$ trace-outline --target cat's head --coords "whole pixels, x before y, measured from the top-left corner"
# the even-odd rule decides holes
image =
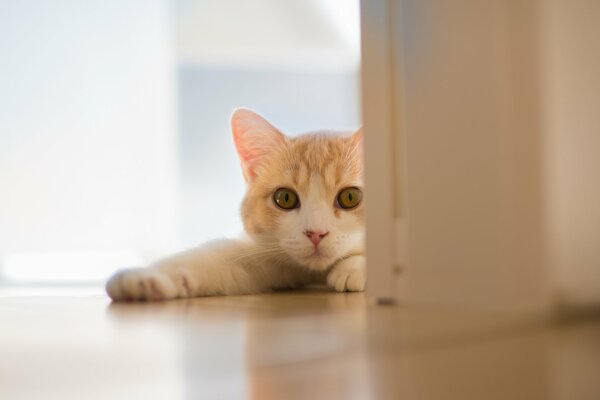
[[[363,176],[362,157],[362,139],[360,130],[351,135],[337,134],[329,132],[314,132],[295,137],[287,137],[262,117],[248,109],[237,109],[232,116],[231,123],[235,143],[241,162],[243,173],[247,183],[247,190],[241,211],[245,229],[253,237],[271,244],[288,255],[300,264],[316,270],[326,269],[336,261],[351,254],[362,252],[364,236],[364,205],[362,201]]]

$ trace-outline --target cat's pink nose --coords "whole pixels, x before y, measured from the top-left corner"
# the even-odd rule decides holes
[[[327,236],[329,232],[319,231],[312,231],[308,230],[304,232],[304,233],[314,245],[315,247],[319,245],[320,241],[326,236]]]

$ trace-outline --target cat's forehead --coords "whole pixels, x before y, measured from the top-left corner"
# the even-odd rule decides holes
[[[288,182],[298,190],[308,190],[310,186],[319,185],[323,191],[338,190],[340,185],[362,185],[362,172],[360,156],[353,145],[349,137],[328,135],[323,133],[306,135],[290,140],[286,150],[281,154],[280,163],[281,178]]]

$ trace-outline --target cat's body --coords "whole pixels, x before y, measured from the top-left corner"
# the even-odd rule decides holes
[[[287,138],[261,117],[249,110],[239,109],[232,115],[232,130],[248,188],[242,206],[242,217],[247,236],[241,239],[215,241],[163,259],[146,268],[124,270],[114,275],[106,285],[107,293],[115,300],[156,300],[186,297],[259,293],[277,289],[295,288],[314,283],[324,283],[338,291],[363,291],[366,280],[364,249],[364,215],[361,189],[363,185],[361,136],[359,131],[351,136],[328,133],[312,133],[293,138]]]

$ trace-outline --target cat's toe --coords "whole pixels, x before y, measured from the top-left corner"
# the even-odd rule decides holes
[[[366,284],[366,273],[363,269],[359,271],[355,271],[349,275],[346,281],[346,291],[353,291],[359,292],[364,291]]]
[[[329,286],[333,288],[338,292],[359,292],[364,290],[366,283],[365,275],[363,271],[345,271],[338,274],[332,279],[328,280]]]
[[[119,271],[112,276],[107,282],[105,286],[105,289],[110,298],[117,301],[121,300],[125,300],[125,293],[121,289],[121,278],[125,271]]]
[[[140,301],[147,300],[152,301],[168,299],[176,296],[177,291],[173,282],[167,275],[156,271],[141,269],[132,269],[119,272],[112,277],[108,282],[106,286],[107,293],[114,301]]]
[[[327,277],[327,282],[329,286],[339,292],[351,291],[356,292],[364,291],[366,284],[366,269],[364,264],[364,260],[362,256],[358,256],[355,258],[344,260],[334,267]]]

